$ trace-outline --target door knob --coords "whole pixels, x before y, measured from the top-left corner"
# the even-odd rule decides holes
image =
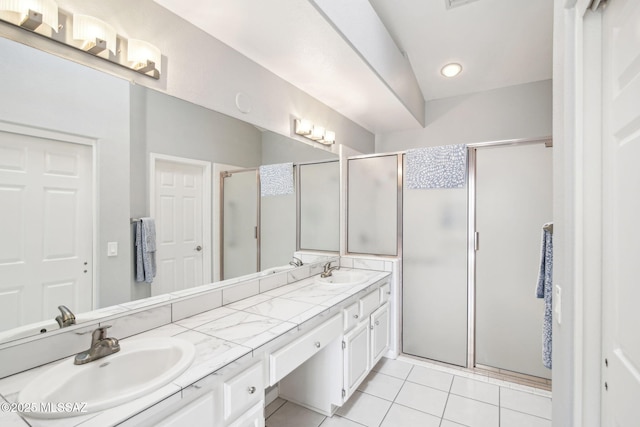
[[[199,245],[194,249],[199,252],[202,251],[202,246]]]

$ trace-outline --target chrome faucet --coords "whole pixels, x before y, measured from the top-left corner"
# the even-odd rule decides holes
[[[302,260],[296,257],[293,257],[293,259],[289,264],[295,267],[299,267],[304,265],[303,264]]]
[[[107,337],[106,329],[111,326],[103,326],[105,327],[100,327],[93,331],[92,336],[91,347],[87,350],[77,354],[75,357],[74,364],[79,365],[91,362],[117,352],[120,351],[120,346],[118,340],[112,337]]]
[[[60,311],[62,313],[55,318],[60,328],[67,327],[76,324],[76,319],[74,314],[64,305],[57,306]]]
[[[320,277],[324,278],[332,276],[332,272],[339,269],[340,267],[339,265],[335,266],[331,266],[331,263],[334,261],[330,261],[325,264],[323,268],[323,272],[320,275]]]

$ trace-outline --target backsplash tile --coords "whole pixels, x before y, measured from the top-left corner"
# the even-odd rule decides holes
[[[260,292],[259,285],[259,280],[253,280],[243,284],[239,284],[232,287],[226,288],[222,290],[222,304],[225,305],[256,295]]]
[[[287,273],[279,273],[273,275],[267,276],[259,280],[259,292],[262,293],[267,292],[276,288],[287,284]]]
[[[85,350],[89,347],[91,340],[91,332],[98,326],[94,324],[79,328],[66,333],[58,334],[48,337],[44,337],[4,348],[0,352],[0,379],[10,375],[63,358],[67,357]]]
[[[134,335],[171,323],[171,305],[165,305],[150,309],[129,314],[125,316],[100,323],[100,326],[111,325],[111,327],[107,332],[107,336],[112,336],[116,338],[121,339]],[[87,343],[87,348],[90,342],[90,336]]]
[[[308,265],[304,265],[306,266],[299,267],[294,270],[295,271],[288,272],[287,277],[287,281],[288,283],[292,283],[306,278],[309,277],[310,273],[310,269]]]
[[[222,291],[217,289],[217,291],[205,292],[189,298],[180,301],[176,301],[171,304],[172,310],[172,320],[173,322],[222,306]]]

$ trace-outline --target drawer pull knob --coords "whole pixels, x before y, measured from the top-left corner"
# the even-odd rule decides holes
[[[314,344],[316,348],[320,348],[321,344],[320,342],[315,342]]]
[[[353,317],[356,319],[360,318],[359,317],[358,313],[357,315],[356,313]]]
[[[386,294],[389,295],[392,293],[389,291],[387,291]]]
[[[379,321],[375,321],[375,325],[378,326],[379,325]]]
[[[248,393],[250,394],[254,394],[256,390],[256,387],[255,386],[252,386],[248,387]]]

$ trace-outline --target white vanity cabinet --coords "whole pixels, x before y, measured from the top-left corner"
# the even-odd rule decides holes
[[[163,420],[153,423],[158,427],[171,427],[194,426],[214,426],[215,397],[213,392],[209,392],[170,415]]]
[[[368,322],[360,322],[357,327],[345,335],[343,341],[343,398],[345,402],[349,398],[371,369],[369,352],[370,344],[370,335]]]
[[[370,347],[371,351],[370,358],[370,367],[373,368],[382,357],[389,347],[390,327],[389,308],[389,304],[385,303],[374,312],[370,317],[369,325],[370,333]]]
[[[230,368],[225,368],[198,381],[182,391],[182,398],[174,399],[167,405],[160,403],[125,421],[121,426],[152,427],[160,426],[165,427],[264,427],[264,388],[263,361],[261,357],[258,362]]]
[[[360,321],[355,328],[344,335],[342,346],[343,350],[343,378],[342,403],[346,402],[364,379],[389,348],[390,332],[389,297],[389,284],[385,283],[379,288],[363,297],[359,301],[360,312],[357,317]],[[346,309],[343,314],[356,318],[353,313],[348,313]]]
[[[256,417],[252,415],[247,418],[245,415],[255,413],[254,408],[258,406],[262,409],[264,406],[264,391],[265,387],[262,363],[258,363],[252,367],[238,374],[232,378],[223,382],[223,416],[225,425],[230,426],[253,426],[256,421]],[[261,409],[259,418],[263,419],[263,412]]]

